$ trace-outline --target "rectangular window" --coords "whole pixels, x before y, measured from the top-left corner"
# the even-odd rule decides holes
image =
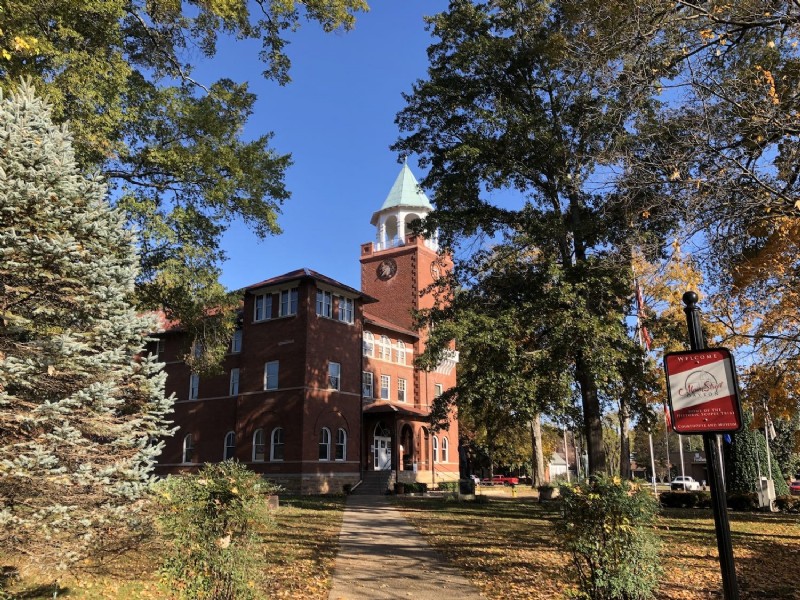
[[[435,386],[434,397],[437,398],[441,396],[443,392],[443,388],[442,384],[435,384]]]
[[[241,352],[242,340],[242,330],[236,330],[233,335],[231,345],[231,353],[237,353]]]
[[[239,368],[232,368],[230,375],[229,396],[235,396],[239,394]]]
[[[272,294],[263,294],[256,296],[255,306],[254,321],[260,321],[270,319],[272,318]]]
[[[332,293],[327,291],[317,290],[316,313],[319,316],[330,318],[332,317]]]
[[[406,380],[399,377],[398,382],[398,395],[397,399],[401,402],[406,402]]]
[[[156,340],[156,341],[154,350],[156,358],[160,359],[162,355],[164,352],[164,340],[160,338]]]
[[[354,301],[349,298],[339,297],[339,320],[351,324],[354,322]]]
[[[298,294],[298,288],[293,288],[288,290],[283,290],[280,294],[280,307],[279,316],[283,317],[297,314]]]
[[[193,373],[190,376],[189,399],[197,399],[199,392],[199,374]]]
[[[279,371],[279,361],[272,361],[265,364],[264,375],[264,390],[274,390],[278,389]]]
[[[362,395],[366,398],[373,398],[373,373],[364,371],[366,372],[362,372]]]
[[[380,398],[386,400],[390,399],[390,375],[381,375],[380,380],[381,387],[380,392]]]
[[[340,390],[340,383],[341,367],[339,363],[329,362],[328,367],[328,373],[329,387],[333,389]]]

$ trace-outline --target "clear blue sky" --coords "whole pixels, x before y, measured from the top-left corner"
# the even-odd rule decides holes
[[[400,170],[397,155],[387,148],[399,137],[393,118],[404,105],[401,93],[410,91],[413,81],[425,77],[427,65],[426,48],[434,41],[424,26],[423,17],[446,9],[446,0],[371,0],[371,12],[359,15],[355,30],[345,33],[324,34],[316,24],[308,24],[291,36],[288,51],[292,61],[292,82],[283,88],[262,78],[262,65],[257,59],[258,46],[231,42],[220,44],[215,61],[199,65],[194,76],[206,83],[223,76],[248,83],[259,99],[244,136],[252,138],[272,130],[275,134],[272,146],[281,153],[292,153],[294,164],[287,173],[286,183],[293,196],[284,206],[279,222],[284,234],[260,241],[239,224],[233,226],[222,243],[229,259],[223,266],[222,284],[233,289],[306,266],[356,288],[360,287],[359,244],[373,240],[375,232],[369,221],[373,212],[379,209]],[[408,163],[418,180],[422,175],[412,156]]]

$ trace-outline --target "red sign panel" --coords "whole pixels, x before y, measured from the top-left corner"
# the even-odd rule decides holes
[[[742,421],[738,387],[733,358],[729,350],[724,347],[706,350],[670,353],[665,356],[664,360],[667,379],[667,386],[672,425],[674,431],[681,434],[726,433],[739,431],[742,427]]]

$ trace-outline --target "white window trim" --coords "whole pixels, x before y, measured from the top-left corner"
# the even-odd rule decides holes
[[[279,378],[280,368],[279,361],[270,361],[266,362],[264,366],[263,387],[263,391],[273,391],[279,389]],[[276,365],[276,369],[274,385],[270,388],[270,379],[268,374],[269,370],[269,366],[273,364]]]
[[[338,308],[338,321],[350,324],[354,324],[355,301],[351,298],[339,295],[338,298],[339,307]]]
[[[398,383],[397,387],[398,393],[397,400],[400,402],[407,402],[407,380],[403,378],[398,378]]]
[[[188,399],[193,400],[198,399],[199,395],[199,382],[200,378],[198,373],[191,373],[190,375],[189,390]]]
[[[363,346],[362,351],[364,356],[375,358],[375,341],[374,334],[368,331],[364,331],[363,336]]]
[[[441,440],[441,462],[445,463],[449,462],[449,441],[447,437],[443,436]]]
[[[193,434],[189,433],[184,436],[182,447],[182,464],[194,464],[193,458],[194,450],[195,450],[194,445]]]
[[[241,329],[238,329],[234,331],[231,342],[231,353],[240,353],[242,345],[242,339],[243,333]]]
[[[264,462],[266,457],[266,443],[264,431],[262,428],[259,428],[254,431],[252,439],[252,462]],[[257,453],[257,448],[259,445],[262,447],[261,458],[259,459],[256,457]],[[261,433],[261,444],[257,444],[257,436]]]
[[[392,346],[391,341],[388,336],[382,335],[380,339],[379,346],[380,349],[378,358],[385,361],[390,362],[392,361]]]
[[[404,365],[406,364],[406,345],[402,340],[398,340],[396,345],[397,359],[396,363]]]
[[[236,448],[235,437],[235,431],[228,431],[225,436],[224,441],[223,460],[233,460],[235,457]],[[233,436],[233,444],[231,445],[228,444],[228,440],[230,436]],[[227,456],[229,447],[232,451],[231,456]]]
[[[433,435],[432,438],[432,447],[433,463],[439,463],[439,445],[437,436]]]
[[[391,375],[380,375],[380,386],[379,395],[380,399],[385,400],[391,400]],[[386,389],[388,391],[384,397],[383,390]],[[384,379],[387,384],[385,389],[384,386],[383,387]]]
[[[298,287],[294,287],[282,289],[278,292],[279,312],[279,317],[287,317],[296,315],[299,302],[299,292]],[[286,303],[284,303],[284,294],[286,297]]]
[[[263,322],[272,319],[273,292],[267,292],[255,295],[253,318],[253,322]],[[260,298],[263,298],[263,305],[264,313],[261,318],[258,318],[258,303]],[[269,300],[269,309],[267,312],[267,300]]]
[[[319,442],[318,446],[320,450],[325,449],[325,456],[324,458],[320,456],[318,459],[321,462],[329,462],[331,459],[331,432],[327,427],[323,427],[320,431],[320,435]]]
[[[232,368],[230,373],[229,390],[229,396],[237,396],[239,393],[239,386],[240,368]]]
[[[337,452],[336,451],[333,458],[337,461],[346,461],[347,457],[347,433],[345,429],[339,428],[337,431],[336,450],[340,447],[342,448],[342,457],[340,458],[336,457]]]
[[[341,364],[333,361],[329,361],[328,366],[328,385],[329,389],[341,390]],[[334,365],[336,366],[336,374],[335,376],[332,374],[331,370]],[[335,386],[334,383],[334,377],[335,377]]]
[[[270,462],[282,462],[285,458],[275,458],[275,451],[277,444],[275,439],[277,431],[280,431],[283,437],[284,429],[281,427],[277,427],[272,430],[270,441]],[[285,453],[285,442],[281,440],[280,445]]]
[[[434,398],[436,398],[440,397],[443,393],[443,385],[439,383],[435,384],[434,385]]]
[[[326,318],[333,318],[333,295],[330,291],[318,289],[316,299],[316,315]]]
[[[362,396],[370,399],[374,398],[374,374],[369,371],[362,371]],[[364,381],[364,376],[369,374],[369,393],[366,393],[366,389]]]

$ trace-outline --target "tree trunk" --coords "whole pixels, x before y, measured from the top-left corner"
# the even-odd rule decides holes
[[[619,474],[622,480],[628,480],[631,478],[630,459],[630,442],[628,433],[630,428],[630,417],[627,403],[621,400],[618,416],[619,416],[620,436],[620,463]]]
[[[532,486],[536,487],[543,484],[545,481],[543,448],[542,444],[541,421],[540,414],[536,413],[533,417],[530,423],[532,450]]]
[[[606,456],[603,448],[602,425],[602,413],[599,398],[594,380],[585,364],[583,357],[579,355],[576,361],[576,378],[580,386],[584,421],[584,428],[588,458],[588,476],[606,471]]]

